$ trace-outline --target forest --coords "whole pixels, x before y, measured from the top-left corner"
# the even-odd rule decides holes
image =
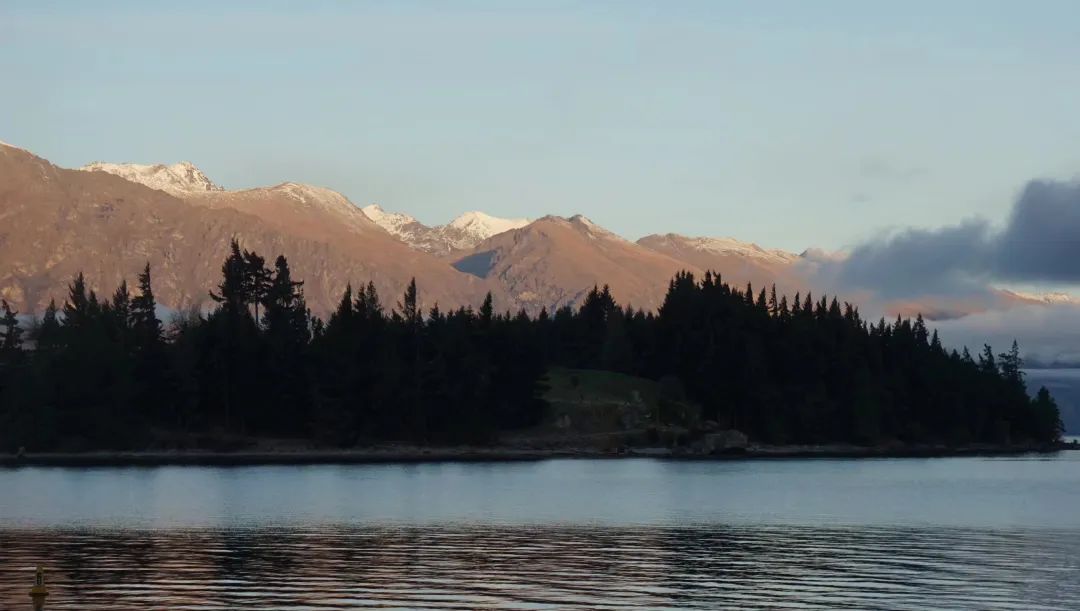
[[[778,296],[776,288],[731,287],[711,272],[698,279],[684,271],[671,280],[663,305],[654,313],[618,305],[607,287],[594,287],[579,305],[536,315],[495,311],[490,293],[478,308],[421,309],[415,281],[388,306],[371,284],[346,288],[335,311],[325,321],[308,311],[301,281],[293,278],[285,256],[269,262],[233,242],[218,285],[210,291],[213,309],[176,314],[167,324],[160,319],[148,264],[131,291],[125,282],[107,297],[97,295],[79,274],[70,284],[67,298],[27,324],[4,301],[0,329],[0,451],[68,451],[160,448],[181,439],[221,439],[230,436],[300,438],[323,447],[350,447],[392,441],[420,444],[496,444],[501,432],[530,428],[545,419],[544,382],[551,367],[615,371],[660,381],[667,393],[700,406],[702,419],[745,432],[753,441],[772,444],[881,443],[989,444],[1050,443],[1063,433],[1057,406],[1045,388],[1029,399],[1018,345],[999,355],[988,345],[976,353],[946,349],[922,318],[866,321],[852,304],[813,295]]]

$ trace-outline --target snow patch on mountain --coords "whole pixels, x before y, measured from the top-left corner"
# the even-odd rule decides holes
[[[622,241],[628,241],[617,234],[606,229],[595,223],[585,216],[581,214],[577,214],[567,219],[570,224],[584,231],[590,238],[597,239],[614,239]]]
[[[1004,292],[1021,300],[1034,303],[1038,303],[1050,305],[1080,305],[1080,298],[1067,293],[1059,292],[1034,293],[1010,290],[1005,290]]]
[[[444,227],[460,230],[483,240],[498,234],[528,225],[531,221],[526,218],[506,219],[492,216],[480,211],[470,211],[464,213],[451,221]]]
[[[172,165],[158,164],[148,165],[129,163],[121,163],[93,162],[78,169],[85,171],[98,171],[113,174],[130,181],[175,195],[181,196],[210,191],[223,191],[224,189],[214,183],[198,168],[189,162],[183,161]]]
[[[495,235],[525,226],[529,223],[530,219],[506,219],[495,217],[479,211],[466,212],[446,224],[432,227],[426,226],[410,215],[397,212],[389,212],[374,204],[361,208],[365,215],[385,230],[418,250],[438,254],[444,254],[455,251],[468,249]]]
[[[271,188],[279,191],[296,200],[307,207],[319,207],[324,209],[352,211],[359,211],[357,207],[343,195],[330,189],[292,182],[286,182]]]
[[[776,262],[788,263],[797,259],[798,255],[777,249],[766,249],[754,243],[745,242],[728,237],[702,237],[690,239],[690,243],[693,247],[710,252],[725,254],[729,253],[752,258],[764,259]]]
[[[684,247],[700,251],[721,255],[729,255],[759,260],[771,263],[790,263],[799,259],[799,255],[778,249],[766,249],[754,243],[745,242],[729,237],[690,237],[670,233],[657,238],[673,243],[677,243]]]
[[[25,149],[21,147],[16,146],[3,141],[0,141],[0,146],[1,146],[14,149],[21,151],[28,152],[30,152]]]
[[[360,209],[366,216],[378,225],[393,235],[403,239],[412,233],[408,226],[419,223],[416,219],[408,214],[393,212],[387,212],[380,206],[376,204],[371,204]]]

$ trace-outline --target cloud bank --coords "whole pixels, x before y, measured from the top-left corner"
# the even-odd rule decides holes
[[[947,345],[977,349],[986,343],[1003,350],[1016,338],[1029,358],[1043,364],[1080,364],[1080,306],[1076,303],[1036,304],[995,287],[995,283],[1080,285],[1080,182],[1037,180],[1025,185],[1003,226],[996,227],[979,218],[935,229],[909,229],[882,234],[855,247],[844,259],[815,256],[806,259],[814,283],[838,294],[856,296],[868,317],[899,312],[909,316],[919,311],[934,321]]]
[[[932,325],[939,330],[944,345],[959,348],[967,345],[974,354],[985,344],[990,344],[998,352],[1005,351],[1014,339],[1019,341],[1023,354],[1029,365],[1042,366],[1061,366],[1080,367],[1080,306],[1062,304],[1058,305],[1028,305],[1002,310],[990,310],[950,320],[936,321]]]
[[[1080,283],[1080,182],[1031,181],[1024,189],[1004,226],[995,230],[986,220],[976,219],[936,229],[912,229],[884,234],[855,247],[845,259],[832,261],[817,259],[815,276],[834,290],[848,292],[870,291],[882,300],[915,299],[923,297],[991,299],[1000,293],[991,286],[993,282],[1043,283]]]

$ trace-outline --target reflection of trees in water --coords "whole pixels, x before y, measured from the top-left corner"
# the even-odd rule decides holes
[[[181,531],[0,531],[0,608],[23,606],[36,562],[50,568],[50,609],[243,609],[334,608],[379,605],[464,609],[498,605],[539,608],[695,608],[814,605],[824,608],[868,608],[885,600],[896,606],[963,606],[985,608],[1075,606],[1080,600],[1077,558],[1080,538],[1076,533],[1000,532],[966,530],[755,527],[601,528],[575,527],[461,527],[185,530]]]

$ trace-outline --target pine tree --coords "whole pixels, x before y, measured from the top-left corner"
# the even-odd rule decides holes
[[[985,373],[997,375],[999,372],[993,352],[993,351],[990,345],[984,345],[984,349],[979,359],[979,368]]]
[[[18,313],[11,308],[6,300],[0,300],[0,312],[2,312],[2,316],[0,316],[0,328],[2,328],[2,332],[0,332],[0,353],[7,355],[11,355],[20,352],[22,345],[22,333],[17,316]]]
[[[271,288],[273,273],[266,267],[264,258],[255,253],[244,250],[243,254],[244,286],[244,302],[252,305],[254,309],[254,319],[256,324],[260,323],[259,306],[264,303]]]
[[[401,301],[398,302],[398,310],[400,310],[400,315],[410,327],[416,327],[422,320],[422,316],[418,304],[418,293],[415,278],[412,278],[406,288]]]
[[[304,282],[292,280],[291,273],[287,260],[284,256],[278,256],[275,262],[275,269],[268,288],[262,298],[265,314],[264,326],[271,340],[297,346],[304,344],[310,338],[309,334],[307,308],[302,288]]]
[[[264,310],[263,326],[265,330],[267,381],[269,387],[267,412],[270,420],[259,424],[263,427],[281,433],[295,434],[305,426],[309,415],[309,390],[308,379],[304,364],[307,346],[311,338],[308,312],[302,289],[303,281],[293,281],[287,259],[283,255],[275,259],[274,270],[269,285],[262,298]]]
[[[64,327],[77,328],[88,324],[92,316],[93,308],[90,298],[87,294],[87,290],[83,273],[80,271],[68,288],[68,297],[63,306]]]
[[[970,364],[974,364],[974,360],[967,346],[964,346],[961,354],[961,358],[965,363]]]
[[[347,333],[351,333],[354,325],[354,318],[355,310],[353,300],[353,291],[350,282],[346,287],[341,299],[336,309],[331,315],[326,327],[334,332]]]
[[[132,300],[128,288],[126,280],[122,280],[121,284],[114,293],[112,300],[108,303],[109,321],[113,335],[125,342],[127,341],[130,328],[130,316]]]
[[[162,340],[162,324],[156,314],[156,302],[153,292],[152,286],[150,264],[146,263],[142,272],[137,276],[137,295],[131,300],[129,316],[137,350],[144,351],[152,349],[160,344]]]
[[[46,309],[40,323],[34,331],[33,337],[36,349],[40,351],[47,351],[57,346],[61,340],[60,336],[61,328],[58,318],[58,309],[55,300],[51,299],[49,304]]]
[[[1009,382],[1022,384],[1024,374],[1022,370],[1023,362],[1017,341],[1014,340],[1009,351],[998,355],[999,360],[998,365],[1004,378]]]
[[[480,323],[482,327],[486,327],[490,326],[493,320],[493,302],[490,290],[486,295],[478,313]]]
[[[1056,402],[1045,387],[1041,387],[1032,401],[1032,410],[1034,417],[1032,425],[1032,434],[1035,440],[1047,443],[1059,441],[1064,431],[1064,427],[1060,418],[1060,413]]]
[[[218,286],[218,292],[210,291],[210,297],[216,302],[220,304],[228,317],[233,318],[239,317],[246,313],[250,292],[250,282],[248,278],[248,266],[237,240],[233,239],[230,244],[230,253],[222,266],[222,279]]]

